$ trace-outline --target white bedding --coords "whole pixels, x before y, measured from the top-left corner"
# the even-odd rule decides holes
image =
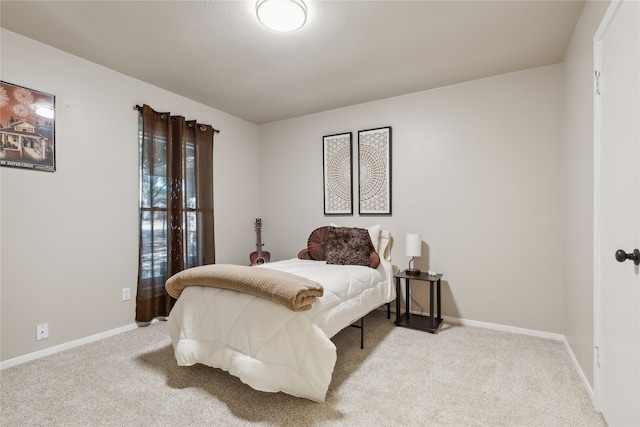
[[[324,296],[315,302],[310,311],[294,312],[283,306],[262,298],[230,290],[207,287],[191,286],[184,290],[170,313],[168,325],[176,359],[180,367],[200,363],[225,370],[257,390],[283,393],[324,402],[336,360],[336,348],[329,338],[371,311],[395,298],[395,289],[391,263],[383,259],[377,269],[361,266],[329,265],[322,261],[295,259],[269,263],[256,267],[281,270],[317,281],[324,287]]]

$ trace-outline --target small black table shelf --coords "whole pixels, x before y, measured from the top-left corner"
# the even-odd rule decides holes
[[[406,270],[399,273],[395,274],[396,284],[396,318],[395,325],[415,329],[426,331],[431,333],[435,333],[442,322],[441,311],[441,280],[442,274],[430,275],[422,272],[418,275],[407,275]],[[410,280],[422,281],[430,283],[430,307],[429,316],[419,315],[410,313]],[[404,314],[400,314],[401,279],[405,280],[406,309]],[[434,313],[434,286],[435,288],[435,301],[437,305],[437,312]]]

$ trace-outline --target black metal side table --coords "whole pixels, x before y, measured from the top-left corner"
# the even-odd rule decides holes
[[[441,280],[442,274],[430,275],[426,273],[421,273],[418,275],[408,275],[405,270],[395,275],[396,283],[396,318],[395,325],[435,333],[442,322],[441,311]],[[422,281],[430,283],[430,307],[429,316],[410,314],[410,280]],[[405,280],[406,309],[404,314],[400,315],[400,301],[401,279]],[[435,293],[435,301],[437,305],[437,312],[434,314],[434,287],[436,288]]]

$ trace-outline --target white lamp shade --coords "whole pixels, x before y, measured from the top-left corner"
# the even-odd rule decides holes
[[[301,0],[258,0],[256,4],[256,13],[259,21],[264,25],[274,30],[284,32],[294,31],[300,28],[305,24],[307,17],[307,9],[305,3]]]
[[[407,234],[406,239],[406,255],[413,257],[421,257],[421,250],[422,240],[420,234]]]

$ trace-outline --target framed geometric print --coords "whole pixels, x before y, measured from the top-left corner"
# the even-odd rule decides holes
[[[352,132],[323,136],[323,157],[324,195],[324,215],[353,215],[353,205],[352,140]]]
[[[391,215],[391,127],[383,127],[358,132],[359,191],[359,213],[365,215]]]

